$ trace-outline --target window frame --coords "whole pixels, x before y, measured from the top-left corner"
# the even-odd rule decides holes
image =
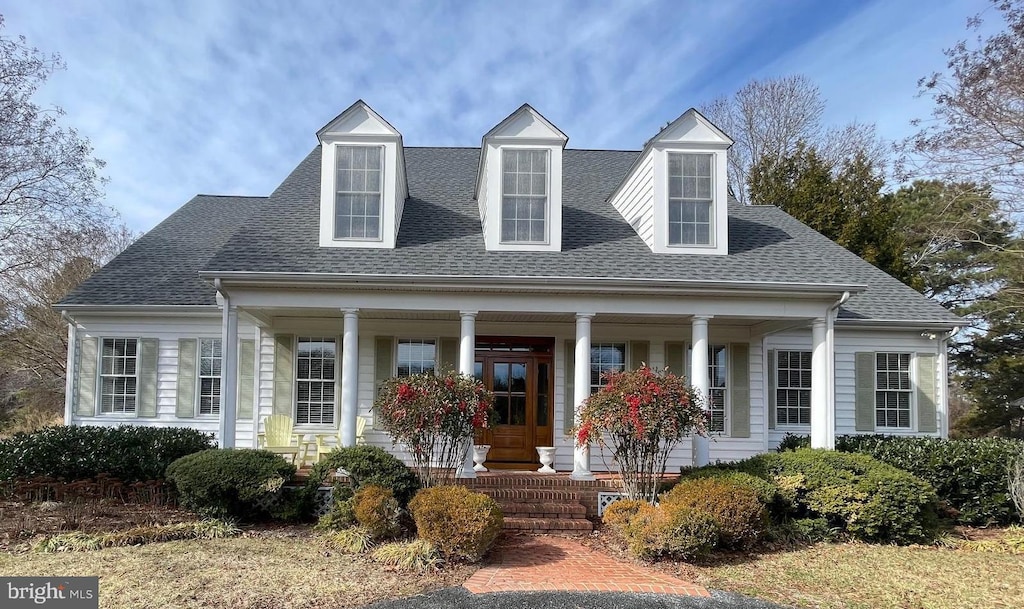
[[[879,351],[874,353],[875,357],[873,379],[874,389],[874,405],[873,410],[875,430],[883,432],[913,432],[916,428],[916,399],[917,380],[915,374],[916,354],[909,351]],[[879,407],[879,398],[882,393],[907,394],[907,409],[908,413],[906,426],[899,426],[879,425],[878,421]],[[879,370],[879,357],[892,355],[907,357],[907,389],[879,389],[878,378],[880,373],[889,374],[893,373],[900,374],[903,370]],[[895,410],[897,414],[897,424],[901,408],[884,408],[885,411]]]
[[[592,341],[590,347],[591,351],[589,375],[590,373],[590,395],[596,394],[604,386],[603,383],[596,386],[593,383],[593,368],[595,364],[593,357],[593,350],[604,346],[611,347],[622,346],[622,369],[619,371],[624,371],[630,369],[629,354],[629,341],[601,340],[603,341]],[[603,376],[604,369],[600,372]]]
[[[806,429],[810,427],[813,414],[813,410],[810,405],[813,376],[812,368],[813,362],[813,351],[801,349],[776,349],[774,358],[773,385],[770,389],[775,395],[775,407],[770,416],[774,417],[775,427],[779,429]],[[781,353],[796,354],[807,354],[808,366],[807,371],[811,373],[810,384],[806,387],[795,387],[791,385],[780,387]],[[808,423],[781,423],[778,417],[778,413],[781,408],[786,408],[792,410],[792,408],[785,406],[779,396],[779,391],[798,391],[807,393],[808,413]],[[793,371],[803,372],[804,368],[795,368],[789,366],[785,369],[790,372],[790,378]],[[799,421],[799,410],[804,409],[797,404],[797,418]]]
[[[222,338],[218,337],[198,337],[197,342],[195,380],[196,378],[195,416],[203,418],[212,418],[219,417],[221,400],[223,393],[223,363],[224,355]],[[202,375],[202,343],[205,341],[217,341],[221,343],[220,356],[212,359],[220,359],[220,374],[216,375]],[[203,397],[202,382],[204,378],[208,378],[217,379],[217,398],[213,403],[212,412],[202,413],[202,401]]]
[[[393,368],[393,376],[397,378],[405,378],[400,375],[401,360],[400,357],[400,346],[403,342],[410,343],[431,343],[434,348],[433,366],[432,371],[436,376],[439,371],[440,340],[436,337],[424,337],[406,336],[404,337],[396,337],[395,342]]]
[[[707,369],[709,397],[708,404],[708,411],[713,415],[715,411],[711,397],[713,391],[722,391],[722,430],[713,429],[712,421],[709,421],[709,432],[721,436],[729,436],[731,415],[730,409],[731,397],[731,367],[730,363],[731,349],[727,343],[714,343],[708,342],[708,365]],[[724,356],[722,367],[724,369],[721,375],[725,383],[721,386],[715,386],[713,372],[717,366],[714,357],[715,350],[720,348]]]
[[[503,246],[527,246],[550,245],[551,241],[552,187],[551,181],[552,167],[552,151],[547,147],[502,145],[499,149],[501,153],[499,158],[498,175],[499,188],[498,193],[498,243]],[[543,152],[545,160],[544,229],[544,237],[542,241],[530,240],[504,240],[504,214],[506,193],[505,192],[505,155],[510,152],[520,153],[527,152]],[[536,197],[536,195],[526,195],[530,197]],[[518,197],[523,196],[518,194],[513,196]]]
[[[666,247],[672,249],[702,249],[717,248],[717,227],[716,218],[719,202],[716,197],[717,183],[717,153],[708,151],[680,150],[667,150],[664,156],[664,168],[665,172],[664,187],[665,206],[664,211],[665,232],[664,237]],[[688,155],[706,157],[710,164],[709,170],[710,190],[708,213],[708,242],[704,243],[673,243],[671,239],[671,222],[673,199],[671,195],[671,185],[672,181],[671,164],[673,157],[683,157]],[[684,201],[702,201],[705,199],[688,199],[684,197],[678,197],[680,204]],[[680,229],[680,239],[683,233]]]
[[[292,383],[293,399],[292,413],[295,427],[307,429],[337,429],[339,424],[340,408],[340,375],[342,340],[338,335],[330,335],[296,334],[293,339],[293,379]],[[333,400],[332,420],[329,424],[322,422],[323,417],[321,412],[321,422],[300,422],[299,417],[299,382],[322,382],[326,384],[329,380],[319,379],[299,378],[299,343],[308,342],[333,342],[335,346],[334,359]]]
[[[124,417],[137,418],[139,406],[138,402],[139,394],[140,358],[141,338],[134,336],[105,336],[99,338],[99,347],[97,351],[96,398],[95,412],[96,416],[109,417]],[[135,371],[135,375],[115,374],[103,374],[104,344],[107,340],[114,341],[134,341],[135,345]],[[118,411],[112,410],[108,412],[103,410],[103,383],[104,377],[117,378],[135,378],[135,389],[133,399],[133,407],[131,411],[126,410]],[[119,394],[126,398],[128,394]],[[113,396],[118,394],[110,394]]]
[[[330,232],[332,240],[336,242],[380,242],[384,241],[385,195],[386,178],[385,174],[387,149],[385,145],[376,143],[334,142],[333,147],[333,165],[331,181],[331,191],[332,195]],[[339,191],[338,184],[338,166],[340,149],[374,148],[379,150],[379,181],[377,194],[379,198],[377,237],[339,237],[337,233],[338,207],[338,194],[373,194],[368,191]]]

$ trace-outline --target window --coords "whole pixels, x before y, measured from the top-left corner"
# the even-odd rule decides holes
[[[548,150],[523,150],[503,150],[501,242],[518,243],[542,243],[547,241],[546,224],[548,201]]]
[[[623,371],[625,367],[625,343],[600,343],[591,345],[591,382],[591,394],[597,393],[605,384],[603,377],[605,372]]]
[[[668,158],[669,171],[668,228],[668,245],[711,245],[711,216],[713,200],[712,189],[712,168],[713,154],[669,153]]]
[[[877,427],[898,428],[909,428],[911,424],[911,398],[910,353],[876,353],[876,387],[875,402]]]
[[[334,239],[380,239],[380,229],[382,190],[382,148],[373,146],[336,146],[335,216]]]
[[[137,358],[138,340],[131,338],[105,338],[102,343],[101,360],[101,413],[132,414],[136,412],[137,390]]]
[[[709,431],[721,433],[725,432],[727,377],[727,348],[723,345],[709,345],[709,388],[711,420]]]
[[[811,351],[777,351],[776,386],[776,424],[781,426],[790,425],[809,425],[811,421]]]
[[[198,377],[199,381],[199,415],[214,415],[219,414],[221,387],[221,366],[222,362],[221,339],[213,338],[204,338],[199,341]]]
[[[297,404],[296,423],[301,424],[334,424],[335,406],[336,352],[336,339],[299,337],[298,341],[296,385],[297,393]]]
[[[432,372],[435,368],[435,360],[436,349],[434,340],[419,340],[399,339],[398,344],[398,377],[404,377],[425,372]]]

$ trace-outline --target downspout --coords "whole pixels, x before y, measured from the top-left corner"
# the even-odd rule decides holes
[[[826,347],[828,355],[827,362],[827,377],[828,381],[827,392],[827,424],[828,428],[827,441],[827,447],[834,450],[836,431],[835,370],[835,328],[834,324],[837,317],[839,308],[848,301],[851,296],[850,291],[844,291],[838,301],[827,309],[826,320]]]
[[[222,300],[222,362],[220,414],[219,419],[220,432],[218,440],[219,446],[223,448],[233,448],[235,444],[237,417],[237,318],[232,318],[233,314],[231,310],[230,297],[219,278],[214,278],[214,286]]]
[[[73,416],[75,381],[77,374],[76,366],[77,336],[77,323],[66,310],[61,312],[61,319],[68,323],[68,341],[67,358],[65,371],[65,390],[64,421],[65,425],[71,425]]]

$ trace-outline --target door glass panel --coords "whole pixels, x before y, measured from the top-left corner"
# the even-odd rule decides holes
[[[473,374],[474,378],[479,381],[483,381],[483,367],[484,363],[479,361],[474,363],[474,370]]]
[[[509,409],[509,399],[508,395],[496,395],[494,405],[498,415],[498,424],[505,425],[510,424]]]
[[[549,363],[538,362],[537,367],[538,372],[537,379],[537,426],[544,427],[548,425],[549,411],[548,391],[549,385]]]
[[[493,392],[507,392],[509,387],[509,364],[505,363],[495,363],[493,373]]]
[[[511,404],[509,409],[510,413],[510,424],[515,425],[526,425],[526,395],[513,395],[511,398]]]
[[[511,364],[511,383],[510,390],[513,392],[522,393],[526,393],[526,364],[515,363],[517,364]]]

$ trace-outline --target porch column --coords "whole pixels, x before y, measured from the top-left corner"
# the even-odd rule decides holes
[[[475,354],[475,323],[476,311],[460,311],[461,326],[458,370],[460,374],[472,377],[474,372]],[[470,437],[466,444],[466,450],[461,469],[457,474],[456,478],[468,479],[477,478],[476,473],[473,468],[472,449],[474,438]]]
[[[579,409],[590,394],[591,350],[591,320],[594,313],[578,313],[576,317],[576,337],[574,371],[574,401],[575,407],[574,424],[579,426],[580,420]],[[574,453],[572,479],[581,480],[593,480],[594,477],[590,470],[590,454],[589,445],[578,446],[574,439]]]
[[[72,425],[74,413],[74,390],[75,392],[74,380],[77,376],[78,372],[75,368],[76,360],[75,355],[77,347],[77,323],[69,317],[66,317],[68,324],[68,344],[66,364],[65,394],[64,417],[65,425]]]
[[[710,422],[710,388],[708,364],[708,323],[712,316],[696,315],[692,317],[691,330],[692,349],[690,378],[693,386],[702,399]],[[702,466],[710,463],[710,455],[709,438],[702,436],[694,436],[692,443],[692,457],[694,466]]]
[[[830,442],[830,435],[829,430],[830,420],[828,404],[828,372],[830,355],[828,351],[827,334],[827,324],[825,318],[817,318],[812,323],[812,363],[811,402],[811,448],[834,448],[834,440]]]
[[[223,300],[222,329],[221,394],[220,414],[219,447],[224,448],[235,448],[236,440],[237,387],[238,367],[238,315],[237,308],[231,305],[229,296],[224,295]]]
[[[341,406],[341,445],[347,447],[356,446],[356,432],[358,408],[358,309],[342,309],[344,321],[342,351]]]

